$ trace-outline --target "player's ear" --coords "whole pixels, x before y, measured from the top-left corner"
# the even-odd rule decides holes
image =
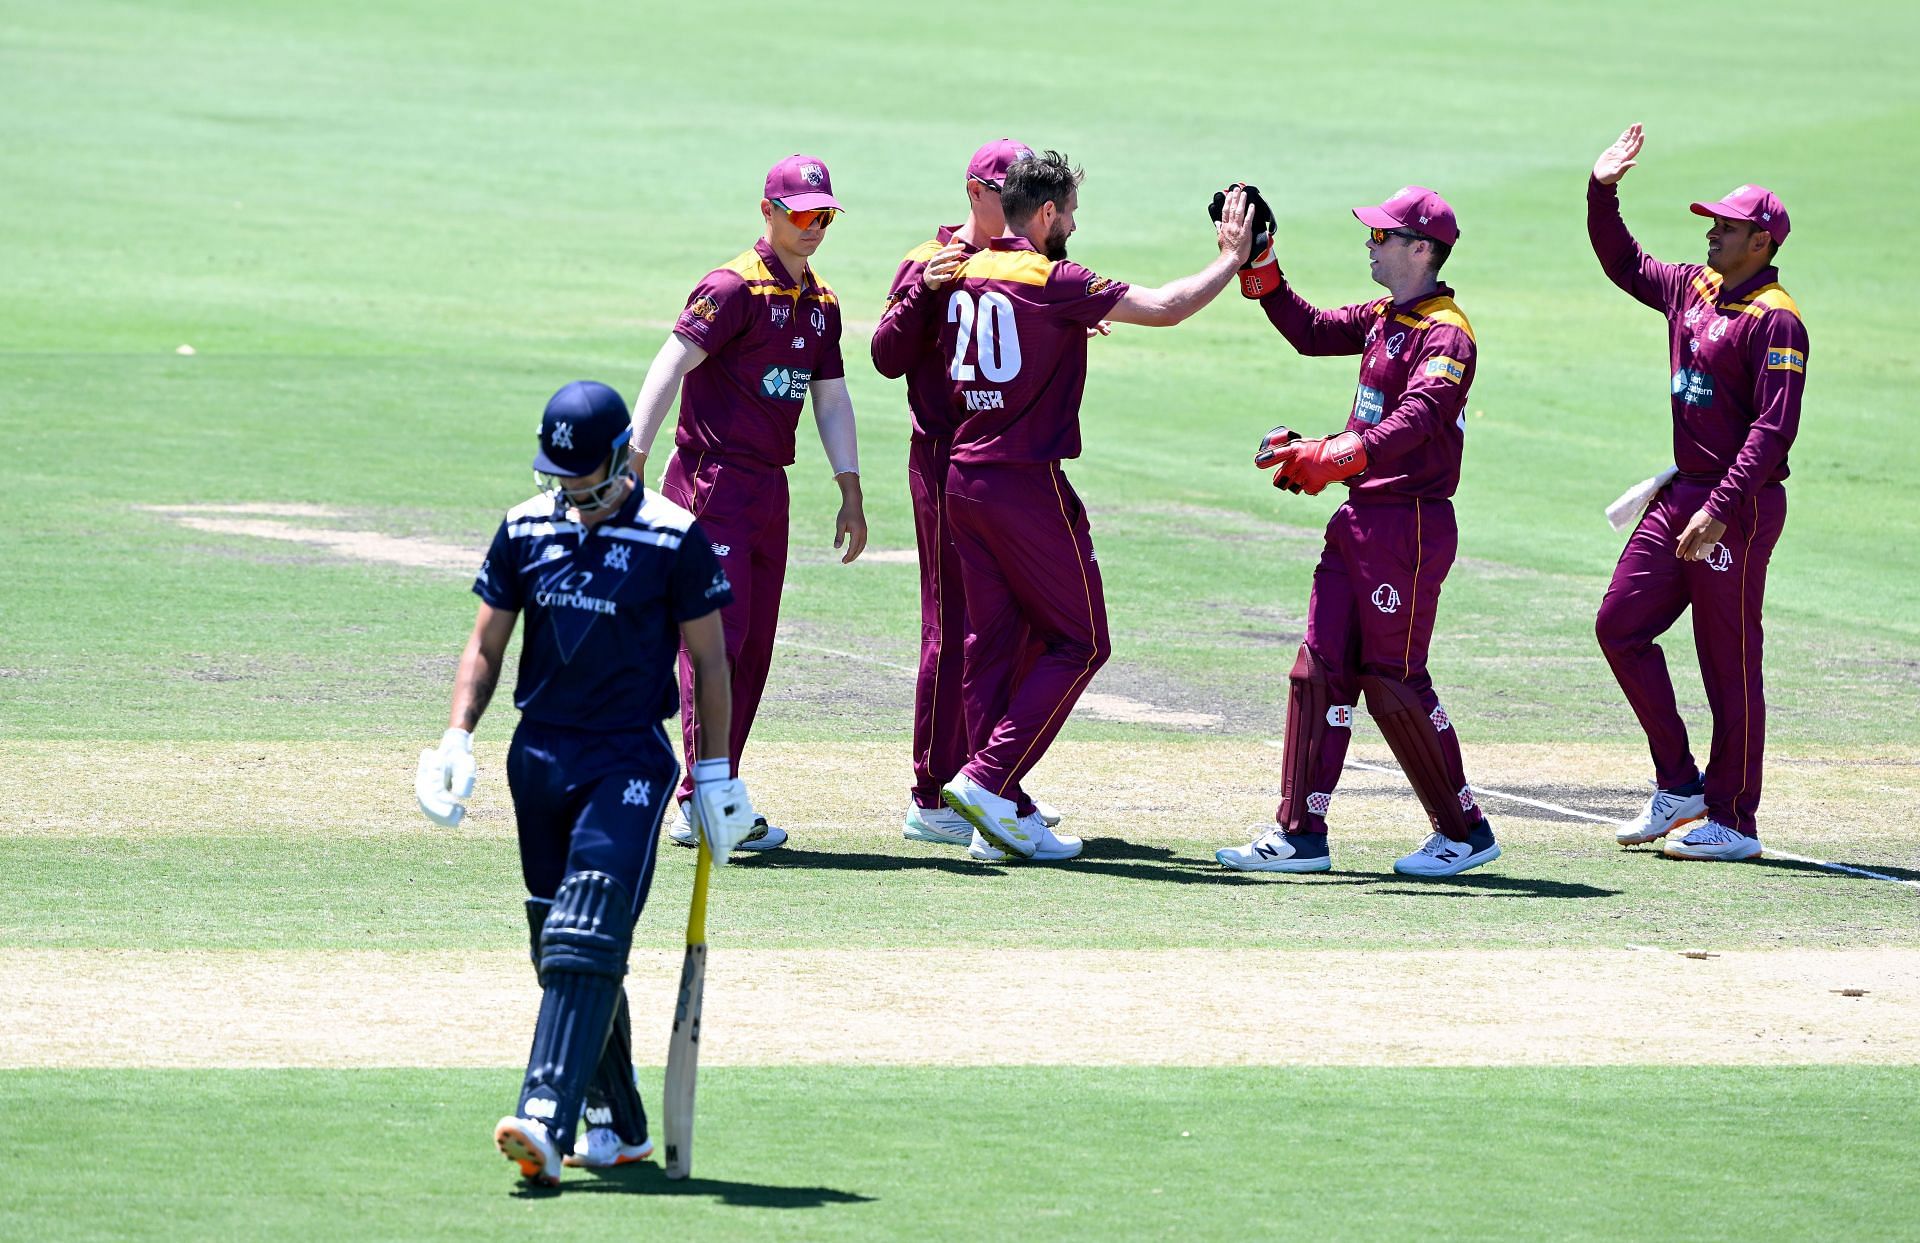
[[[760,208],[763,219],[763,222],[770,224],[773,216],[773,207],[770,200],[763,198],[760,202]]]

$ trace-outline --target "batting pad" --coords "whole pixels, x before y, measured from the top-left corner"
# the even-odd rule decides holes
[[[1367,707],[1437,830],[1451,840],[1466,841],[1471,835],[1474,823],[1461,805],[1460,792],[1466,788],[1464,773],[1451,772],[1448,757],[1441,746],[1434,723],[1416,691],[1399,680],[1364,673],[1360,679]]]
[[[622,996],[634,915],[625,887],[607,873],[587,871],[569,875],[562,883],[542,928],[539,969],[544,991],[518,1111],[519,1115],[544,1121],[558,1148],[569,1151],[585,1094],[601,1060]]]

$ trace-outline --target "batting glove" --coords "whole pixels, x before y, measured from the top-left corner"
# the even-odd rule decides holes
[[[474,792],[477,776],[476,765],[473,757],[471,732],[463,729],[450,728],[444,733],[438,749],[422,750],[416,777],[416,796],[421,811],[434,823],[447,827],[459,826],[466,812],[464,801]]]
[[[743,782],[731,776],[731,761],[723,758],[696,761],[693,767],[693,790],[688,806],[695,826],[705,839],[714,862],[723,865],[728,862],[732,850],[752,831],[756,817]]]

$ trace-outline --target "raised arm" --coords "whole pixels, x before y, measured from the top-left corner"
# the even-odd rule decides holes
[[[1365,349],[1367,329],[1375,319],[1377,303],[1363,303],[1327,310],[1316,308],[1299,295],[1282,276],[1280,289],[1260,299],[1260,304],[1270,321],[1299,354],[1310,356],[1334,356],[1359,354]]]
[[[1597,158],[1587,191],[1587,220],[1590,243],[1607,277],[1642,303],[1664,312],[1676,305],[1689,274],[1683,266],[1663,263],[1643,252],[1625,224],[1620,211],[1617,183],[1635,165],[1645,140],[1642,126],[1635,122]]]
[[[1248,258],[1253,236],[1253,211],[1243,190],[1235,188],[1226,195],[1220,222],[1215,226],[1220,254],[1200,272],[1152,289],[1131,284],[1105,318],[1115,321],[1147,326],[1170,326],[1182,322],[1212,301],[1228,284]]]
[[[891,379],[901,377],[909,371],[932,343],[931,320],[918,313],[918,305],[907,305],[910,296],[916,301],[923,295],[922,278],[925,262],[910,255],[898,268],[889,292],[886,308],[871,338],[870,348],[873,364],[881,375]]]

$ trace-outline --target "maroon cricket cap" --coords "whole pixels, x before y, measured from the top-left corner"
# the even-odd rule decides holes
[[[1764,187],[1750,184],[1741,186],[1720,201],[1691,203],[1690,209],[1694,214],[1711,217],[1715,216],[1747,222],[1768,231],[1774,243],[1783,243],[1789,231],[1790,223],[1788,214],[1778,197]]]
[[[832,194],[829,174],[825,163],[815,158],[797,153],[778,161],[767,174],[763,197],[777,202],[783,210],[798,211],[825,208],[844,210]]]
[[[1010,138],[1003,138],[984,145],[975,152],[967,166],[967,176],[995,190],[1001,189],[1007,169],[1018,160],[1032,157],[1033,153],[1029,147]]]
[[[1380,205],[1354,208],[1353,213],[1360,222],[1372,228],[1392,229],[1401,228],[1416,232],[1450,246],[1457,243],[1459,232],[1453,208],[1436,192],[1423,186],[1408,186],[1402,188]]]

